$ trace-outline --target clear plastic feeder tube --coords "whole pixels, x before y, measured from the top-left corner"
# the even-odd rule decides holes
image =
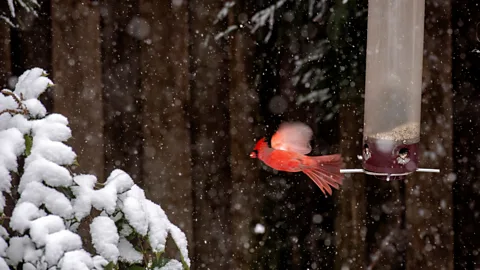
[[[365,102],[364,135],[364,152],[364,167],[368,170],[397,173],[415,170],[417,157],[409,157],[407,161],[396,160],[400,152],[404,158],[405,154],[416,155],[416,145],[420,138],[420,127],[422,72],[424,32],[424,20],[425,0],[369,0],[368,15],[367,56]],[[389,163],[378,161],[382,158],[387,159]],[[410,160],[414,160],[414,164],[407,164]]]

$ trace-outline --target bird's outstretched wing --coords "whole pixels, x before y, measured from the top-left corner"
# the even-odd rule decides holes
[[[312,149],[310,145],[310,141],[312,137],[313,133],[310,127],[302,123],[298,122],[290,122],[281,124],[277,132],[272,136],[271,143],[272,148],[280,150],[291,151],[299,153],[304,155],[310,153]]]

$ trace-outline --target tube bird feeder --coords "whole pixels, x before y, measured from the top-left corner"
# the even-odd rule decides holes
[[[363,169],[357,170],[341,170],[346,173],[362,172],[389,180],[393,178],[403,178],[414,171],[438,172],[438,170],[418,169],[419,153],[421,105],[425,4],[425,0],[369,0],[368,11],[368,21],[366,67],[365,107],[363,137]]]

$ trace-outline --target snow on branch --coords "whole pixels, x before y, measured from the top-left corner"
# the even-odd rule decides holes
[[[33,16],[38,16],[37,10],[40,6],[40,3],[36,0],[0,0],[1,1],[6,1],[8,7],[8,11],[3,13],[4,14],[0,14],[0,19],[4,20],[6,23],[13,27],[17,27],[17,26],[14,22],[14,20],[18,17],[16,11],[20,8],[24,10],[28,13],[35,15]]]
[[[6,214],[4,211],[6,204],[4,193],[19,194],[8,223],[0,227],[0,269],[16,268],[31,269],[116,269],[121,266],[140,265],[146,269],[189,269],[190,265],[185,234],[170,221],[161,207],[146,198],[143,190],[137,186],[128,174],[120,170],[114,170],[104,183],[97,183],[97,178],[92,175],[72,175],[68,167],[76,163],[76,155],[72,148],[64,143],[72,136],[67,118],[59,114],[48,114],[37,97],[53,84],[42,69],[35,68],[25,72],[19,79],[14,91],[2,90],[0,97],[0,165],[0,209],[3,218]],[[81,222],[88,222],[93,246],[97,254],[90,254],[83,248],[82,237],[76,231]],[[171,237],[177,248],[181,261],[165,258],[167,237]],[[20,180],[18,186],[12,186],[12,171]],[[92,208],[97,209],[98,216],[92,216]],[[7,232],[7,228],[15,234],[10,237]]]
[[[255,33],[260,27],[268,26],[269,30],[269,31],[264,40],[266,43],[269,40],[272,34],[275,20],[275,10],[281,7],[285,4],[286,0],[280,0],[266,8],[257,12],[251,17],[251,21],[253,25],[251,29],[251,33]]]
[[[216,24],[220,21],[226,18],[227,17],[230,10],[235,4],[235,2],[233,1],[229,1],[225,2],[223,7],[222,8],[218,13],[216,18],[214,22],[214,24]]]
[[[275,11],[284,5],[287,0],[278,0],[277,2],[253,14],[250,19],[248,24],[230,25],[223,31],[216,34],[214,38],[216,41],[227,36],[234,31],[245,27],[249,28],[252,34],[262,27],[267,26],[269,30],[263,42],[268,42],[272,34],[275,20]],[[231,9],[235,5],[235,1],[230,1],[225,3],[221,10],[217,14],[214,24],[216,24],[220,21],[226,18]]]

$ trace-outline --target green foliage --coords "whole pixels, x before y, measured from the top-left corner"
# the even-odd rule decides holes
[[[111,270],[116,269],[115,267],[116,265],[112,262],[111,262],[107,264],[104,269],[107,270]]]
[[[25,144],[25,150],[24,154],[26,158],[27,157],[31,154],[31,151],[33,143],[33,137],[29,135],[25,134],[24,136]]]

